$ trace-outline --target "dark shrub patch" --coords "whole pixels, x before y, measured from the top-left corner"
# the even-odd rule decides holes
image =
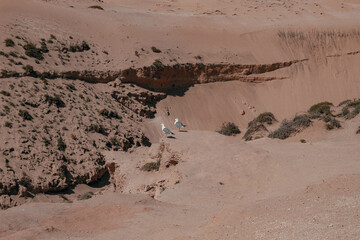
[[[71,52],[82,52],[90,50],[90,46],[87,44],[88,43],[84,41],[80,44],[70,45],[69,50]]]
[[[329,102],[321,102],[319,103],[314,105],[310,107],[311,108],[307,111],[313,116],[316,117],[320,115],[332,115],[330,109],[331,106],[333,106],[333,104]]]
[[[151,46],[151,50],[155,53],[161,53],[161,50],[153,46],[152,48]]]
[[[70,91],[76,91],[76,87],[72,84],[65,84],[67,89]]]
[[[263,113],[262,113],[253,120],[252,121],[248,123],[248,127],[251,127],[249,126],[254,125],[260,123],[266,123],[270,125],[275,121],[276,121],[275,117],[274,116],[271,112],[265,112]]]
[[[5,123],[5,127],[12,128],[12,123],[7,121]]]
[[[93,6],[88,7],[94,9],[104,10],[101,6],[97,5],[93,5]]]
[[[356,132],[356,134],[360,134],[360,125],[358,129]]]
[[[19,110],[19,116],[20,116],[24,119],[22,120],[27,120],[31,121],[33,118],[28,111],[24,110]]]
[[[49,106],[54,105],[58,108],[62,108],[65,107],[65,104],[60,97],[60,96],[55,94],[54,96],[45,95],[44,97],[45,97],[44,103],[48,103]]]
[[[156,161],[158,162],[150,162],[143,165],[140,169],[143,171],[148,171],[146,172],[154,171],[158,171],[160,166],[160,161]]]
[[[8,92],[4,90],[2,90],[1,92],[0,90],[0,94],[4,95],[5,96],[10,96],[12,95]]]
[[[245,141],[249,141],[254,140],[260,137],[255,136],[254,138],[254,134],[255,135],[258,133],[264,132],[268,132],[267,128],[262,123],[258,123],[256,124],[251,124],[248,128],[245,134],[244,135],[243,139],[245,139]]]
[[[65,151],[66,147],[67,147],[63,139],[62,138],[61,136],[57,141],[57,144],[58,150],[63,151]]]
[[[306,143],[306,140],[304,139],[300,139],[301,144],[302,143]]]
[[[160,70],[164,69],[165,66],[164,65],[160,60],[155,60],[151,66],[151,68],[153,71]]]
[[[28,176],[24,176],[20,179],[19,184],[20,185],[21,185],[29,189],[33,188],[32,187],[32,181]]]
[[[235,134],[240,134],[241,132],[238,127],[238,125],[237,127],[234,123],[228,122],[227,123],[223,123],[220,129],[220,130],[216,131],[219,133],[227,136],[237,135]]]
[[[34,58],[38,60],[42,60],[44,59],[42,49],[36,47],[36,45],[32,43],[28,43],[23,46],[23,47],[25,50],[25,54],[30,57]]]
[[[347,119],[351,119],[357,116],[360,112],[360,100],[352,100],[354,101],[349,101],[345,104],[347,105],[343,107],[342,111],[342,115]]]
[[[86,192],[86,193],[78,195],[77,198],[79,200],[84,200],[92,198],[92,196],[95,194],[92,192]]]
[[[88,132],[95,132],[101,134],[105,136],[109,136],[108,135],[106,128],[105,129],[102,125],[96,124],[91,124],[87,129]]]
[[[9,38],[5,39],[5,46],[8,47],[13,47],[15,44],[13,40]]]
[[[109,119],[113,118],[120,119],[122,118],[117,114],[117,112],[106,110],[108,109],[103,109],[99,111],[100,115],[107,117],[105,118],[111,118]]]
[[[285,120],[277,130],[273,132],[269,135],[270,138],[274,138],[285,139],[296,133],[300,132],[311,125],[311,121],[309,117],[305,115],[300,115],[295,117],[292,121],[287,121]]]
[[[27,76],[37,77],[37,73],[31,65],[27,65],[24,67],[23,68],[25,71],[24,75]]]

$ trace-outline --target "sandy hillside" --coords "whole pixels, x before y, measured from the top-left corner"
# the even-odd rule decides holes
[[[0,8],[0,239],[223,239],[360,239],[360,168],[358,154],[360,147],[360,0],[256,0],[183,0],[85,0],[1,0]],[[218,133],[223,122],[233,122],[239,129],[239,133],[229,137]],[[161,122],[176,134],[166,138],[161,130]],[[179,132],[173,124],[177,117],[187,126]]]

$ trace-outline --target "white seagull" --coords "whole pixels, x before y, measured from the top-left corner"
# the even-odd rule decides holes
[[[180,129],[186,127],[186,125],[185,125],[180,122],[179,122],[178,118],[176,118],[174,123],[175,127],[179,129],[180,132]]]
[[[162,128],[162,130],[165,134],[167,137],[168,134],[173,135],[175,134],[172,132],[167,128],[165,126],[162,122],[161,124]]]

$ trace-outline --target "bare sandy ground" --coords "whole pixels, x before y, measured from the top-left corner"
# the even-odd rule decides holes
[[[281,122],[307,110],[311,105],[323,101],[331,101],[336,105],[341,101],[360,97],[360,0],[303,0],[244,0],[238,1],[226,0],[161,0],[116,0],[93,1],[77,0],[2,0],[0,4],[0,52],[0,70],[24,72],[23,66],[30,65],[37,71],[73,71],[94,70],[111,72],[129,68],[149,66],[159,59],[163,64],[190,63],[205,64],[222,63],[229,67],[233,64],[252,64],[256,66],[296,60],[295,64],[251,77],[267,78],[273,81],[248,83],[239,80],[195,85],[180,94],[168,93],[167,98],[157,103],[155,119],[137,119],[136,109],[122,109],[110,96],[112,85],[88,84],[72,81],[79,89],[76,94],[68,93],[66,87],[67,80],[50,80],[51,94],[64,91],[63,98],[81,105],[83,90],[89,92],[93,103],[85,113],[94,117],[103,106],[116,109],[121,113],[134,110],[135,114],[128,114],[119,131],[125,136],[127,131],[136,128],[140,136],[143,132],[153,144],[150,148],[143,147],[133,148],[130,152],[109,151],[103,139],[101,151],[107,163],[114,163],[116,167],[107,180],[111,184],[98,186],[80,185],[66,192],[38,195],[24,199],[25,204],[0,211],[0,239],[172,239],[176,240],[215,239],[360,239],[360,169],[358,153],[360,149],[359,133],[360,117],[349,120],[341,119],[342,128],[328,131],[324,127],[324,123],[316,121],[306,130],[286,140],[264,138],[249,142],[242,139],[248,123],[261,112],[272,111],[278,121],[270,130],[274,130]],[[40,46],[41,37],[46,40],[49,51],[40,62],[30,57],[21,58],[24,54],[23,46],[28,40]],[[164,138],[161,133],[160,122],[173,129],[173,120],[177,117],[187,125],[186,131],[175,133],[174,138]],[[215,132],[225,120],[236,123],[243,132],[238,136],[228,137]],[[88,42],[91,50],[72,53],[62,49],[84,41]],[[146,172],[139,169],[147,162],[161,161],[159,171]],[[9,91],[10,82],[19,82],[30,78],[5,78],[1,90]],[[16,88],[10,98],[21,106],[21,88]],[[143,90],[126,83],[124,94]],[[3,43],[6,38],[14,39],[16,46],[9,48]],[[66,108],[66,116],[73,117],[81,114]],[[32,93],[33,100],[46,93],[46,89],[41,89],[40,93]],[[117,124],[115,119],[103,121],[110,127]],[[29,129],[42,126],[38,120],[36,125],[27,122]],[[64,117],[69,128],[81,131]],[[6,96],[1,95],[1,103],[10,104]],[[2,115],[1,129],[9,118]],[[62,129],[65,124],[60,121],[54,127]],[[38,80],[30,79],[28,83],[30,88]],[[7,128],[7,139],[19,135],[9,133]],[[103,10],[88,7],[99,4]],[[45,107],[40,107],[36,112],[41,115]],[[1,155],[1,166],[5,166],[5,158]],[[101,122],[101,116],[96,115],[96,121]],[[162,52],[152,51],[154,46]],[[18,158],[17,167],[23,165]],[[72,141],[67,133],[65,140]],[[91,135],[91,140],[96,140],[96,135]],[[11,56],[11,50],[19,56]],[[21,143],[12,141],[15,146]]]

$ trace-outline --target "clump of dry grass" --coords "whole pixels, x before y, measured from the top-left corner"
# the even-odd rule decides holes
[[[221,127],[217,132],[223,135],[230,136],[237,135],[235,134],[240,134],[241,132],[238,127],[238,126],[231,122],[224,122]]]

